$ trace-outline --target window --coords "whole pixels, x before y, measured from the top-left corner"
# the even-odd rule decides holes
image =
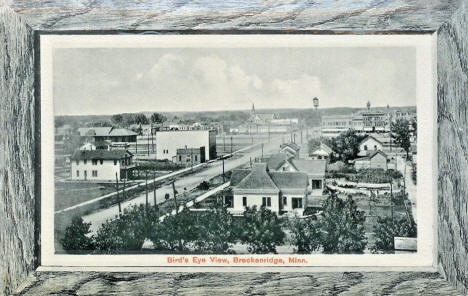
[[[117,165],[117,160],[114,160],[114,165]]]
[[[267,207],[271,207],[271,197],[263,197],[262,200],[262,206]]]
[[[77,158],[76,162],[76,165],[79,165],[79,160]]]
[[[84,164],[87,164],[87,159],[84,159]]]
[[[101,159],[100,162],[101,165],[103,165],[103,159]]]
[[[179,161],[182,162],[182,157],[183,156],[179,155]]]
[[[76,172],[76,177],[79,177],[81,175],[79,173],[81,172],[78,170]]]
[[[228,208],[232,208],[234,207],[233,196],[225,196],[224,198],[225,204]]]
[[[367,145],[364,145],[364,150],[368,150]]]
[[[246,207],[247,205],[247,197],[245,196],[243,196],[243,206]]]
[[[312,189],[322,189],[322,181],[320,180],[312,180]]]
[[[283,198],[283,205],[286,206],[287,206],[287,198],[285,195]]]
[[[302,208],[302,198],[292,198],[292,208],[295,209]]]
[[[195,162],[196,161],[198,161],[198,158],[196,154],[194,157]]]
[[[377,150],[377,145],[374,145],[374,150]]]
[[[93,170],[92,173],[92,177],[98,177],[98,171],[97,170]]]
[[[97,165],[97,160],[93,159],[92,161],[92,165]]]

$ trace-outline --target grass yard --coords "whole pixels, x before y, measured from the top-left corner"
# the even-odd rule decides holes
[[[103,184],[80,182],[59,182],[55,184],[55,211],[64,209],[86,201],[90,200],[115,191],[115,184]]]

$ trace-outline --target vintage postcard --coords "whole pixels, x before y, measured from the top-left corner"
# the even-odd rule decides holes
[[[279,35],[41,35],[41,41],[41,260],[43,266],[250,267],[342,267],[431,268],[435,265],[436,205],[436,164],[434,78],[434,37],[430,35],[355,36],[303,35]]]

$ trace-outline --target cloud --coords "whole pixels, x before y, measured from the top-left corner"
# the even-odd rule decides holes
[[[278,79],[274,79],[271,84],[271,89],[273,96],[276,100],[275,106],[279,107],[283,107],[290,106],[293,100],[295,106],[301,106],[305,107],[311,105],[311,99],[316,96],[320,97],[321,93],[321,83],[318,77],[306,74],[302,74],[301,76],[295,79],[290,79],[284,80]]]

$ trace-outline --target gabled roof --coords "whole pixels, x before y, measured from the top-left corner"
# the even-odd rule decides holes
[[[293,159],[291,162],[294,167],[300,172],[306,173],[308,175],[320,176],[324,176],[325,175],[326,165],[326,160],[318,160],[298,159]]]
[[[281,150],[282,149],[286,147],[289,147],[296,151],[300,151],[300,149],[301,147],[296,144],[297,143],[284,143],[280,145]]]
[[[83,128],[78,128],[78,130],[80,134],[80,136],[101,136],[108,135],[109,133],[112,129],[112,127],[87,127]]]
[[[305,190],[308,186],[308,177],[306,173],[298,172],[270,172],[270,175],[273,181],[281,191],[288,190]]]
[[[262,163],[256,163],[252,169],[251,173],[247,176],[239,183],[235,187],[235,189],[253,190],[279,193],[279,190],[275,183],[272,180],[266,169],[266,164]]]
[[[274,114],[270,113],[259,113],[261,114],[256,114],[257,118],[261,119],[262,120],[270,120],[274,119]]]
[[[268,169],[275,170],[279,169],[284,163],[288,161],[291,157],[284,153],[280,153],[282,152],[271,155],[267,162],[267,165]]]
[[[364,160],[369,160],[376,156],[377,154],[381,154],[382,155],[386,158],[387,158],[387,156],[384,152],[380,150],[377,150],[373,152],[367,156],[355,159],[355,161]]]
[[[138,134],[130,130],[123,128],[115,128],[110,131],[108,135],[111,136],[135,136]]]
[[[99,159],[108,160],[118,160],[126,158],[131,157],[134,155],[128,151],[124,150],[110,150],[112,151],[104,150],[76,150],[70,159],[75,160],[101,160]]]
[[[249,169],[236,169],[234,170],[233,170],[231,175],[230,184],[231,186],[235,186],[241,182],[241,181],[251,173],[251,170]]]
[[[320,144],[320,149],[323,150],[329,154],[333,153],[333,150],[327,145],[323,143]]]
[[[359,144],[360,145],[370,139],[373,139],[379,143],[382,144],[382,142],[374,137],[374,136],[369,135],[369,136],[366,137],[362,140],[361,141]]]

